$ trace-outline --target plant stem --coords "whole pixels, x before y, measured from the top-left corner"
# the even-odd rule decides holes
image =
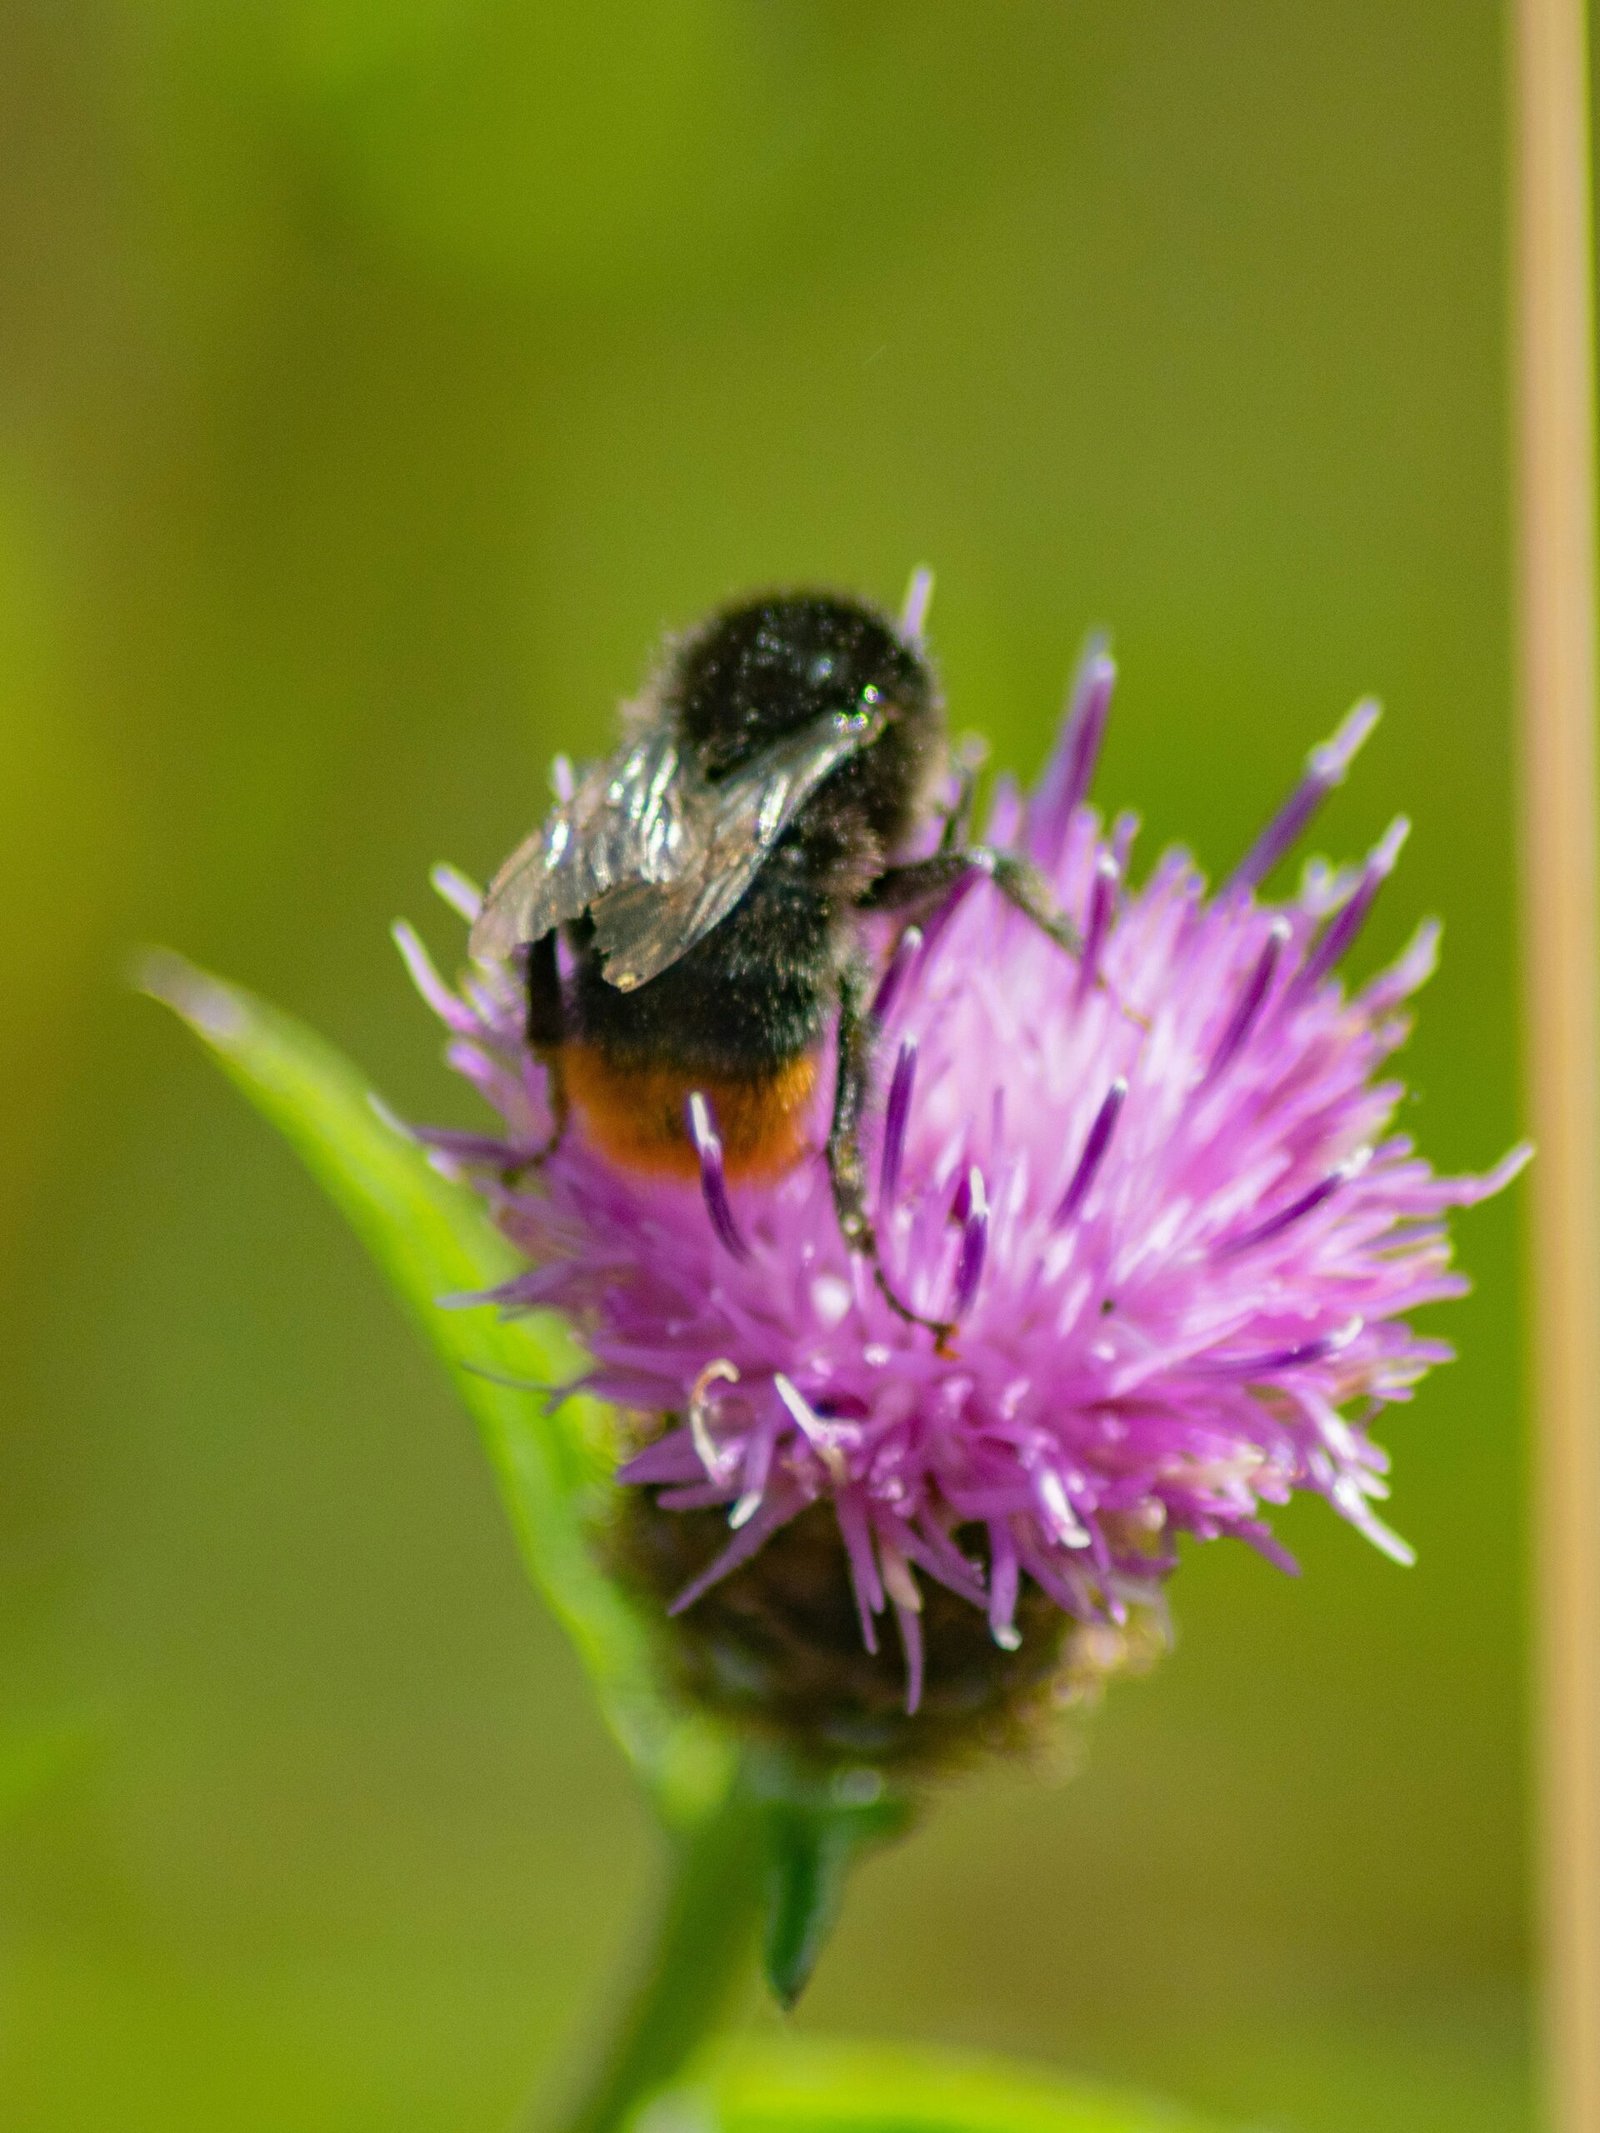
[[[1523,702],[1523,859],[1528,985],[1528,1086],[1539,1159],[1533,1179],[1530,1286],[1536,1462],[1539,1761],[1539,1896],[1546,2105],[1552,2133],[1600,2133],[1600,1230],[1595,1191],[1600,1170],[1600,929],[1597,925],[1600,837],[1596,811],[1596,553],[1592,226],[1587,9],[1584,0],[1519,0],[1514,13],[1517,99],[1517,302],[1521,679]]]
[[[736,1779],[719,1805],[675,1842],[673,1868],[655,1928],[614,2030],[577,2099],[541,2121],[553,2133],[617,2133],[640,2103],[674,2076],[713,2029],[752,1950],[761,1897],[761,1863],[756,1809]]]

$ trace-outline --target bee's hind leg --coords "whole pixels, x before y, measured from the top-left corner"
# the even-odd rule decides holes
[[[507,1175],[507,1182],[539,1169],[560,1149],[570,1115],[562,1063],[562,1047],[566,1034],[566,1010],[554,930],[532,943],[528,951],[526,1036],[546,1069],[546,1088],[551,1117],[551,1131],[545,1143],[522,1160]]]
[[[868,1003],[868,976],[861,963],[849,963],[840,977],[835,1097],[826,1155],[839,1229],[851,1251],[868,1260],[876,1286],[893,1311],[907,1323],[924,1327],[942,1344],[954,1329],[950,1322],[930,1318],[914,1310],[897,1294],[883,1266],[875,1229],[868,1209],[866,1168],[860,1140],[861,1123],[871,1089],[872,1061],[879,1026]]]
[[[1037,869],[1020,854],[987,845],[959,845],[942,849],[931,857],[888,869],[869,884],[858,905],[865,911],[899,911],[935,904],[969,874],[978,873],[987,877],[1007,900],[1068,954],[1078,958],[1084,949],[1080,931],[1057,906]]]
[[[856,903],[863,912],[903,912],[934,907],[970,873],[987,877],[1010,904],[1075,961],[1081,961],[1086,948],[1081,931],[1059,907],[1039,871],[1022,854],[987,845],[958,845],[950,848],[942,847],[931,857],[888,868],[871,882]],[[1096,970],[1092,982],[1111,997],[1119,1013],[1139,1030],[1149,1031],[1148,1015],[1122,999],[1102,968]]]

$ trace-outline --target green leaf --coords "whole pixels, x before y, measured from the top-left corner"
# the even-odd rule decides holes
[[[831,1779],[768,1793],[763,1820],[767,1866],[766,1917],[762,1961],[768,1985],[783,2008],[792,2009],[802,1994],[838,1918],[850,1872],[865,1851],[902,1834],[912,1819],[911,1803],[886,1790],[874,1772],[846,1771]],[[765,1789],[760,1772],[754,1774],[757,1791]]]
[[[169,953],[148,956],[136,976],[143,989],[178,1013],[257,1109],[281,1131],[345,1216],[448,1369],[481,1434],[531,1577],[578,1650],[611,1729],[673,1823],[693,1818],[731,1782],[731,1751],[705,1723],[684,1715],[660,1689],[645,1625],[595,1561],[586,1536],[610,1471],[612,1443],[608,1415],[592,1401],[574,1396],[552,1418],[524,1387],[560,1384],[582,1373],[583,1360],[560,1321],[547,1314],[502,1319],[488,1309],[441,1308],[440,1299],[493,1287],[516,1272],[520,1263],[471,1190],[439,1175],[347,1060],[303,1024]]]
[[[1173,2105],[1077,2083],[1013,2062],[893,2045],[787,2040],[740,2044],[719,2054],[702,2086],[659,2094],[634,2120],[635,2133],[664,2133],[693,2126],[709,2133],[1215,2133],[1215,2129]]]
[[[837,1920],[854,1847],[848,1835],[831,1819],[786,1808],[774,1811],[769,1832],[769,1898],[762,1961],[768,1985],[782,2007],[792,2010],[809,1982],[818,1957]]]

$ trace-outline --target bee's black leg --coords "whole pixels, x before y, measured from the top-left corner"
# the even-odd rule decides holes
[[[944,815],[938,852],[945,854],[965,848],[975,799],[978,776],[986,757],[982,742],[970,739],[955,752],[954,765],[956,792]]]
[[[836,1213],[842,1235],[850,1249],[869,1260],[877,1288],[897,1315],[907,1322],[928,1328],[942,1344],[954,1329],[952,1323],[928,1318],[907,1305],[895,1292],[882,1265],[875,1230],[868,1211],[866,1167],[860,1142],[860,1127],[871,1089],[872,1061],[879,1026],[869,1004],[868,976],[861,964],[851,962],[840,977],[835,1098],[827,1148],[827,1159]]]
[[[557,949],[557,934],[553,930],[532,943],[528,951],[526,1032],[529,1042],[541,1051],[558,1049],[565,1037],[565,1009]]]
[[[941,850],[927,859],[888,869],[871,883],[860,900],[860,908],[870,911],[900,911],[935,904],[970,872],[986,874],[1003,895],[1069,955],[1080,956],[1084,945],[1078,928],[1057,908],[1043,880],[1031,863],[1017,854],[981,844]]]
[[[517,1165],[514,1176],[538,1169],[555,1153],[564,1138],[569,1110],[562,1067],[561,1049],[566,1033],[565,1010],[555,931],[551,931],[532,943],[528,951],[526,1032],[530,1045],[538,1052],[546,1070],[552,1129],[546,1143]]]

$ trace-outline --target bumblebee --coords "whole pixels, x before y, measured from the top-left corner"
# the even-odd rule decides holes
[[[920,643],[927,582],[915,579],[901,623],[851,599],[820,592],[779,593],[735,605],[669,646],[643,696],[626,708],[620,749],[558,785],[558,804],[494,876],[470,940],[471,953],[486,960],[526,953],[528,1037],[550,1072],[554,1150],[575,1111],[588,1138],[622,1165],[697,1176],[701,1162],[689,1121],[691,1098],[711,1106],[729,1178],[773,1176],[802,1160],[829,1038],[835,1061],[826,1156],[841,1232],[901,1316],[947,1331],[904,1306],[883,1275],[869,1213],[860,1132],[872,1086],[875,976],[862,922],[875,914],[928,912],[976,869],[1070,953],[1080,940],[1021,856],[966,841],[973,769],[952,762],[938,685]]]

